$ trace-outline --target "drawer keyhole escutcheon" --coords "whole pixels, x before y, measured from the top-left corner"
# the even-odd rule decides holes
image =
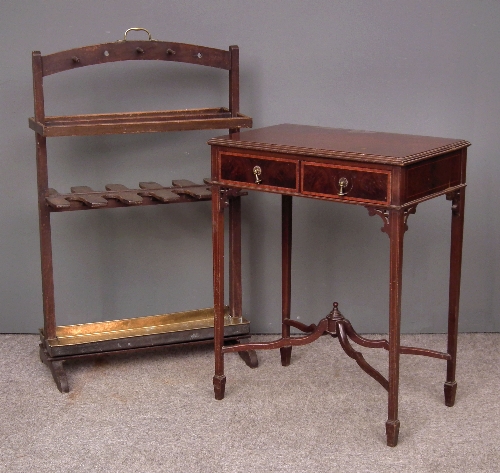
[[[260,184],[262,181],[259,177],[262,173],[260,166],[254,166],[253,171],[253,173],[255,177],[255,182],[256,184]]]
[[[344,191],[346,187],[347,187],[349,183],[347,179],[348,178],[343,177],[339,179],[338,184],[340,188],[338,194],[339,196],[343,196],[347,195],[347,192]]]

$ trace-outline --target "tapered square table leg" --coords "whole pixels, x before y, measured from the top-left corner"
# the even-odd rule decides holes
[[[457,384],[455,379],[456,371],[459,304],[461,272],[463,235],[465,192],[465,187],[452,193],[447,196],[452,202],[451,244],[450,255],[449,307],[448,318],[448,343],[447,350],[451,357],[447,364],[447,376],[444,386],[445,404],[450,407],[454,405],[456,396]]]
[[[388,232],[390,239],[390,287],[389,318],[389,368],[388,419],[386,423],[387,445],[393,447],[397,445],[399,432],[398,407],[399,377],[400,341],[401,307],[402,279],[403,245],[403,240],[405,229],[404,210],[389,210],[389,223]]]

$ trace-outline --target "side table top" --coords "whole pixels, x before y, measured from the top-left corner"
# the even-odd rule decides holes
[[[281,124],[272,126],[240,132],[213,138],[207,142],[211,145],[215,145],[263,151],[279,152],[279,153],[351,160],[403,166],[470,146],[468,141],[455,139],[403,134],[332,128],[305,125]]]

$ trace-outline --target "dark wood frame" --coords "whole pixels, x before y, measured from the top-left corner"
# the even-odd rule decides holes
[[[173,203],[188,203],[211,199],[210,183],[198,184],[184,180],[173,181],[171,188],[149,182],[141,182],[138,189],[130,189],[118,184],[107,185],[105,191],[98,192],[86,187],[73,187],[69,194],[61,194],[50,188],[47,158],[47,137],[161,132],[187,130],[224,129],[234,132],[243,127],[252,127],[252,118],[239,113],[239,46],[230,46],[228,50],[224,50],[189,44],[153,40],[127,41],[127,30],[124,39],[116,42],[82,47],[43,56],[36,50],[32,55],[34,106],[34,117],[29,119],[29,126],[35,133],[43,302],[44,326],[41,332],[40,357],[48,366],[60,391],[68,393],[69,387],[63,364],[64,360],[162,347],[167,345],[206,342],[213,338],[213,309],[198,310],[175,314],[163,314],[156,317],[153,326],[160,325],[164,329],[148,332],[151,316],[127,321],[128,319],[92,324],[58,327],[56,323],[50,214],[56,212]],[[43,84],[45,77],[66,71],[113,62],[130,60],[179,62],[228,70],[229,107],[204,109],[58,116],[45,116]],[[227,342],[235,342],[250,335],[249,323],[241,317],[241,305],[237,298],[230,303],[228,319],[223,334]],[[238,266],[240,261],[239,216],[237,212],[232,215],[230,227],[232,234],[230,257],[233,265]],[[82,335],[90,341],[83,343],[67,343],[66,333]],[[180,320],[188,324],[189,329],[182,331],[172,331],[168,328]],[[242,191],[227,195],[237,209]],[[110,325],[123,335],[94,336],[109,329]],[[239,274],[233,273],[234,294],[238,294]],[[257,360],[253,358],[248,362],[254,366]]]
[[[223,399],[225,391],[224,355],[231,352],[280,348],[282,366],[289,366],[292,347],[307,344],[326,334],[338,339],[346,354],[388,391],[388,418],[386,424],[387,446],[397,446],[400,422],[398,418],[399,362],[401,354],[420,355],[447,360],[447,371],[444,392],[446,406],[454,406],[457,385],[455,381],[466,175],[467,141],[385,133],[375,133],[294,125],[278,125],[212,139],[212,199],[214,266],[215,348],[214,390],[216,399]],[[331,312],[317,324],[307,326],[290,318],[292,227],[292,200],[294,196],[365,206],[371,215],[379,215],[383,221],[382,229],[390,238],[389,339],[373,340],[362,337],[354,331],[350,322],[341,315],[336,301]],[[223,346],[224,271],[224,206],[222,197],[229,187],[233,191],[252,190],[277,193],[282,195],[282,337],[271,342],[245,343],[235,346]],[[452,202],[448,329],[448,346],[446,352],[404,346],[400,344],[403,243],[409,215],[415,212],[418,203],[444,195]],[[367,362],[361,353],[353,348],[351,341],[367,348],[383,348],[389,352],[389,374],[387,379]],[[290,336],[290,326],[305,332],[304,336]],[[307,166],[312,166],[313,178],[304,179]]]

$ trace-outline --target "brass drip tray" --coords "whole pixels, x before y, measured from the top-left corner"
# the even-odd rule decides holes
[[[182,312],[133,318],[56,327],[56,339],[45,339],[41,329],[41,339],[49,355],[53,357],[74,355],[92,352],[110,351],[186,342],[191,341],[212,339],[214,324],[214,308],[208,308]],[[249,322],[245,319],[240,319],[229,317],[229,307],[225,307],[224,336],[231,336],[245,335],[250,333]]]

